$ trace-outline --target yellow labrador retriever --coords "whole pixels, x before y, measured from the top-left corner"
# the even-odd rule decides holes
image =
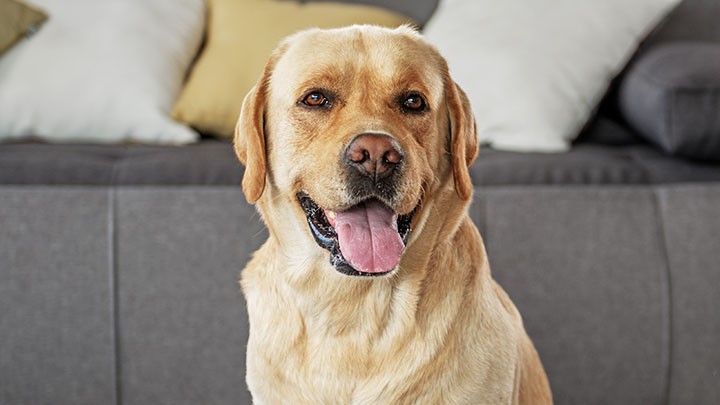
[[[451,80],[445,60],[411,28],[388,29],[371,26],[355,26],[341,29],[303,31],[284,40],[273,53],[258,82],[245,99],[236,131],[235,150],[246,168],[242,184],[247,200],[256,204],[271,235],[243,271],[241,283],[247,302],[251,330],[247,350],[247,382],[256,404],[546,404],[552,402],[546,375],[515,306],[492,278],[483,243],[467,212],[473,188],[468,170],[478,151],[474,119],[464,92]]]

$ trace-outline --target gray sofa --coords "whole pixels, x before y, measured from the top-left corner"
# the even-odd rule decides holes
[[[267,236],[255,209],[246,203],[239,186],[243,171],[228,143],[207,139],[187,147],[64,145],[33,143],[0,144],[0,404],[236,404],[251,403],[244,380],[244,353],[248,320],[237,280],[244,263]],[[483,150],[472,171],[476,191],[470,213],[485,239],[493,272],[519,308],[544,363],[558,404],[720,404],[720,163],[673,157],[640,138],[617,113],[619,91],[611,91],[598,114],[568,154],[521,154]],[[720,5],[714,0],[687,0],[644,47],[676,40],[713,41],[720,37]]]

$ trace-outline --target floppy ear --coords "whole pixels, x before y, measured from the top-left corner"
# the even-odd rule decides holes
[[[466,201],[470,199],[473,187],[469,172],[469,167],[474,161],[478,153],[478,142],[476,125],[468,98],[462,89],[453,80],[447,80],[447,102],[450,119],[451,145],[451,160],[456,192],[461,199]]]
[[[265,72],[260,80],[250,91],[244,99],[240,115],[235,129],[234,144],[235,151],[239,159],[245,166],[245,170],[242,182],[243,191],[249,203],[253,204],[259,199],[264,190],[267,165],[264,119],[265,104],[267,89],[267,80]]]

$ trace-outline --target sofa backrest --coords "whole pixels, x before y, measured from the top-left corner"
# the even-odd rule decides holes
[[[720,42],[720,25],[717,21],[720,17],[720,0],[684,0],[665,20],[648,39],[647,45],[659,42],[686,40]],[[391,1],[383,0],[299,0],[304,1],[336,1],[374,5],[398,12],[413,18],[417,22],[423,26],[430,18],[441,0],[395,0]]]
[[[651,35],[647,42],[648,45],[661,42],[678,41],[707,41],[720,43],[720,1],[716,0],[684,0],[666,19],[662,25]]]
[[[391,1],[383,0],[300,0],[303,1],[338,1],[348,3],[355,3],[373,5],[379,6],[389,10],[395,11],[410,17],[422,27],[432,15],[436,8],[439,0],[395,0]]]

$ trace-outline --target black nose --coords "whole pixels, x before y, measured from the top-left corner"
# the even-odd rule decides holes
[[[351,166],[357,169],[361,174],[378,179],[385,177],[392,174],[394,168],[404,161],[404,155],[401,149],[393,139],[387,135],[367,133],[359,135],[350,143],[345,152],[346,163]]]

